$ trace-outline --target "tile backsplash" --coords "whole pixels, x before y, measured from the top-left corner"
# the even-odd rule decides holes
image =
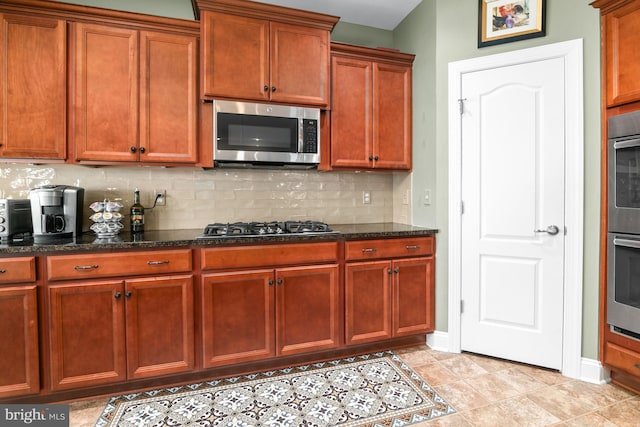
[[[212,222],[256,221],[292,219],[297,220],[313,219],[330,223],[360,223],[393,222],[409,222],[409,205],[394,206],[394,174],[366,172],[334,172],[271,170],[203,170],[198,168],[128,167],[98,167],[67,165],[49,165],[43,166],[16,164],[0,165],[0,198],[27,198],[31,188],[47,184],[64,184],[85,188],[85,230],[90,224],[88,218],[91,213],[88,207],[91,202],[106,199],[120,201],[125,207],[122,212],[126,214],[133,201],[134,188],[140,189],[143,206],[150,207],[153,203],[155,190],[164,189],[167,193],[166,205],[145,212],[146,230],[153,230],[202,228]],[[403,173],[397,181],[400,186],[407,186],[409,173]],[[371,204],[363,204],[363,191],[370,191]]]

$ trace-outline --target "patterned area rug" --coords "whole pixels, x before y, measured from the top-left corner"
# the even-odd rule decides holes
[[[427,383],[391,351],[377,353],[274,371],[140,393],[111,397],[95,426],[148,427],[175,426],[263,426],[267,427],[378,426],[403,426],[425,421],[456,412]]]

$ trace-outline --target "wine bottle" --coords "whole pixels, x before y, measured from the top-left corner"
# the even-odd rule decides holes
[[[130,209],[131,233],[140,233],[144,231],[144,208],[140,201],[140,194],[138,189],[136,188],[134,192],[134,202]]]

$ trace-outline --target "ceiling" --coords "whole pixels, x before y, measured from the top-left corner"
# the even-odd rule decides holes
[[[394,30],[397,25],[423,0],[253,0],[264,3],[323,13],[340,17],[342,21],[357,24],[388,30]]]

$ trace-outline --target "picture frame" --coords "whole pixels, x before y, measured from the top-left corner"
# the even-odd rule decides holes
[[[546,0],[479,0],[478,25],[478,48],[545,36],[545,18]]]

